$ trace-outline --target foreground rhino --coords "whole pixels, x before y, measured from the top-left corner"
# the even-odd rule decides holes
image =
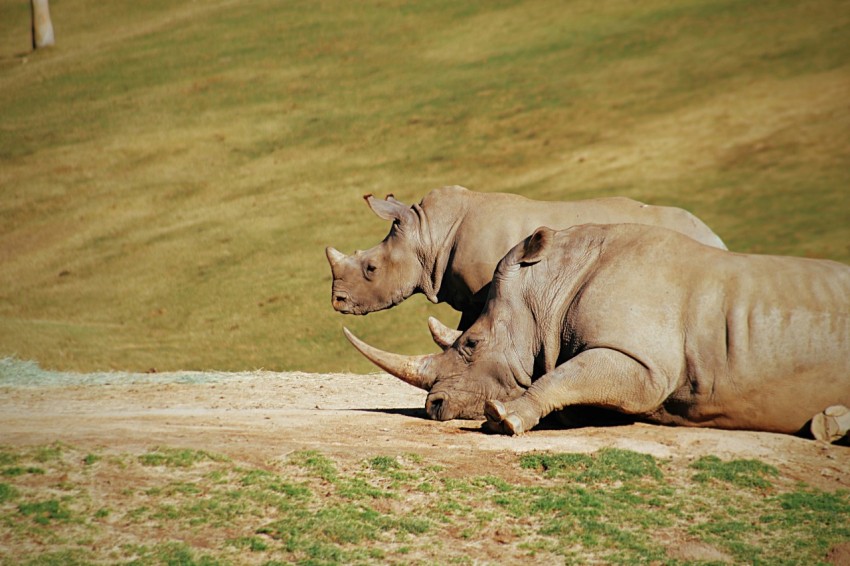
[[[394,306],[415,293],[423,293],[434,303],[445,302],[462,313],[459,328],[468,328],[481,312],[496,265],[509,249],[539,226],[546,225],[558,229],[586,223],[604,224],[630,222],[661,226],[680,232],[706,244],[725,249],[723,242],[700,220],[683,209],[648,205],[626,198],[608,198],[568,202],[546,202],[529,200],[518,195],[474,192],[458,186],[433,189],[418,205],[408,206],[389,195],[385,201],[366,195],[366,202],[381,219],[394,221],[390,233],[380,244],[368,250],[346,256],[332,247],[325,249],[333,273],[332,304],[337,311],[349,314],[365,314]]]
[[[655,423],[796,433],[817,413],[832,405],[850,406],[850,266],[826,260],[738,254],[705,246],[678,233],[655,227],[626,224],[580,226],[559,232],[542,227],[512,249],[498,265],[484,312],[466,332],[455,332],[453,345],[441,353],[423,356],[401,356],[378,351],[345,332],[355,346],[381,368],[429,392],[425,410],[433,419],[472,418],[485,412],[491,428],[513,435],[529,430],[550,412],[579,405],[611,409]]]

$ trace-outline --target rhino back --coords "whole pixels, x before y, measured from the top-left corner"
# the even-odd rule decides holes
[[[750,427],[765,422],[783,423],[784,432],[796,432],[816,413],[833,404],[850,405],[850,267],[830,261],[787,257],[731,255],[724,268],[726,279],[724,303],[724,320],[714,329],[716,342],[723,340],[726,362],[721,368],[706,368],[707,372],[721,377],[716,388],[718,399],[723,399],[726,418]],[[700,349],[694,348],[687,354],[696,366],[700,360]],[[765,398],[771,399],[771,403],[763,403]]]
[[[477,293],[479,303],[485,298],[480,292],[489,284],[498,261],[517,243],[541,226],[562,230],[576,225],[633,223],[661,226],[684,234],[708,245],[724,248],[723,243],[703,222],[683,209],[647,205],[625,197],[615,197],[575,201],[536,201],[518,195],[502,193],[479,193],[459,187],[446,187],[431,192],[422,202],[432,220],[438,218],[441,226],[455,225],[452,237],[443,240],[442,245],[450,249],[441,292],[441,298],[462,311]]]
[[[565,281],[557,299],[566,303],[561,341],[568,350],[561,355],[567,358],[582,349],[601,347],[617,349],[636,359],[668,385],[667,402],[648,418],[663,423],[796,432],[816,413],[833,404],[850,405],[850,267],[832,261],[736,254],[706,246],[666,230],[625,225],[599,227],[604,250],[579,281]],[[538,273],[530,285],[547,285],[541,281],[558,281],[557,273]],[[575,239],[567,239],[562,245],[576,246]],[[562,265],[545,269],[569,269]]]

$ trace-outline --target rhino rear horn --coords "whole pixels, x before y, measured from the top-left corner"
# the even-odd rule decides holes
[[[373,363],[383,370],[409,384],[427,391],[433,386],[434,378],[428,375],[426,371],[429,362],[434,355],[407,356],[386,352],[370,346],[353,335],[347,328],[343,328],[344,334],[351,344],[363,355]]]
[[[433,317],[428,317],[428,323],[429,329],[432,335],[434,342],[444,350],[452,345],[462,333],[462,331],[452,329],[444,325],[437,319]]]

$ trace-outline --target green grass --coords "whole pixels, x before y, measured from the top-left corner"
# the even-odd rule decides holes
[[[451,468],[436,469],[424,457],[408,454],[375,455],[357,463],[338,461],[317,451],[297,452],[258,466],[211,454],[202,458],[181,459],[184,464],[151,466],[132,454],[107,455],[64,446],[63,457],[48,462],[45,477],[17,475],[0,482],[0,564],[51,564],[55,563],[218,564],[479,563],[500,560],[576,563],[691,563],[681,552],[682,544],[698,544],[735,563],[786,564],[818,564],[833,546],[850,540],[850,492],[827,492],[792,480],[773,467],[756,460],[725,461],[707,456],[688,466],[624,450],[606,449],[593,454],[536,453],[515,457],[514,464],[487,475]],[[40,447],[4,449],[23,465],[36,463]],[[182,448],[158,447],[148,453],[194,453]],[[100,456],[95,467],[85,462],[86,454]],[[738,481],[741,477],[760,478],[764,482]]]
[[[618,194],[687,208],[702,218],[735,250],[850,259],[850,113],[845,100],[850,82],[850,14],[839,0],[746,2],[742,0],[622,3],[613,1],[381,2],[225,2],[52,2],[57,47],[29,54],[29,10],[24,1],[0,0],[0,345],[0,355],[35,360],[45,368],[73,370],[273,369],[372,371],[342,337],[341,325],[386,348],[410,353],[433,350],[424,323],[430,313],[454,324],[458,316],[417,296],[394,310],[362,318],[342,317],[330,308],[330,274],[322,250],[329,244],[347,252],[376,244],[390,228],[362,205],[362,193],[391,193],[410,203],[441,184],[461,184],[482,191],[509,191],[540,199],[575,199]]]
[[[71,514],[69,510],[63,506],[61,502],[54,499],[49,500],[26,503],[19,505],[18,510],[21,515],[32,518],[34,522],[40,525],[47,525],[54,521],[67,521],[71,519]]]
[[[210,460],[215,461],[223,457],[202,450],[176,449],[165,447],[157,447],[139,457],[139,461],[142,465],[149,466],[182,467],[190,467],[198,462]]]
[[[767,488],[772,484],[764,476],[778,476],[778,471],[775,467],[769,466],[756,460],[734,460],[726,463],[713,456],[708,456],[699,459],[691,464],[692,468],[701,471],[693,476],[695,481],[705,482],[715,479],[733,484],[740,487],[756,487]]]
[[[542,470],[549,477],[564,477],[583,483],[592,483],[598,481],[614,481],[639,478],[647,476],[657,479],[661,477],[661,473],[656,464],[655,459],[650,456],[618,449],[602,449],[593,457],[583,454],[535,454],[524,456],[520,459],[521,467]]]
[[[13,499],[17,494],[17,490],[13,487],[8,484],[0,483],[0,503],[4,503],[9,500]]]

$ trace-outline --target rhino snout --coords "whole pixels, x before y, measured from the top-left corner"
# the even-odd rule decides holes
[[[448,396],[446,393],[439,392],[429,394],[426,400],[425,411],[431,419],[441,421],[450,420],[454,417],[449,414],[448,405]]]
[[[456,419],[475,419],[483,417],[484,413],[484,400],[480,396],[454,392],[451,395],[447,392],[442,391],[436,392],[431,391],[426,400],[425,411],[432,420],[445,421]]]
[[[332,307],[338,312],[345,314],[351,314],[353,311],[353,306],[348,292],[340,290],[334,289],[332,291]]]

